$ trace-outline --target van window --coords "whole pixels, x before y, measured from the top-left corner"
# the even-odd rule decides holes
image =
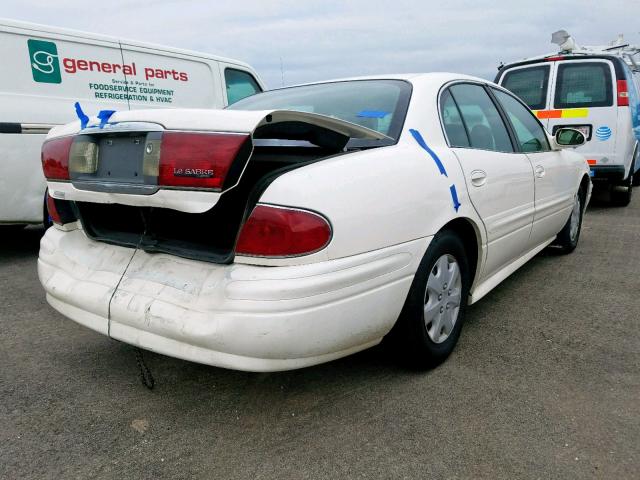
[[[514,97],[502,91],[493,88],[494,94],[502,106],[508,117],[514,129],[517,139],[522,151],[526,153],[546,151],[551,150],[544,130],[534,115]]]
[[[501,85],[515,94],[520,98],[533,110],[538,110],[545,109],[550,68],[547,64],[543,66],[539,66],[508,71],[501,82]]]
[[[229,68],[225,68],[225,78],[228,104],[230,105],[242,99],[262,91],[262,90],[252,75],[247,72]]]
[[[609,64],[602,62],[566,62],[558,65],[558,69],[554,104],[555,108],[596,107],[613,106],[612,82]]]
[[[449,91],[446,89],[441,98],[441,115],[445,131],[451,147],[468,147],[470,146],[468,137],[458,109]]]
[[[469,140],[472,148],[505,152],[514,152],[513,148],[504,122],[492,100],[482,86],[473,84],[457,84],[450,87],[451,93],[460,110],[464,123],[469,134]]]

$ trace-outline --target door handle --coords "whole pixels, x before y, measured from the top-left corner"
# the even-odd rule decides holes
[[[479,187],[484,185],[485,184],[487,179],[487,175],[485,171],[481,170],[475,170],[470,173],[471,182],[474,186]]]
[[[542,178],[545,174],[546,173],[544,167],[541,165],[537,165],[535,168],[535,174],[538,178]]]

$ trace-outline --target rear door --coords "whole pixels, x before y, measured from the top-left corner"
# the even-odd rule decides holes
[[[482,275],[485,279],[530,250],[530,235],[534,212],[534,182],[531,163],[525,154],[516,152],[501,114],[483,86],[479,84],[460,83],[451,86],[441,95],[441,112],[449,144],[455,153],[463,170],[470,198],[486,227],[488,239],[487,261]]]

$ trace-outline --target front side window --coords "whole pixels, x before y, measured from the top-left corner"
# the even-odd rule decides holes
[[[521,99],[533,110],[540,110],[546,107],[547,94],[550,66],[546,65],[511,70],[504,75],[501,85],[515,94]]]
[[[492,90],[505,111],[512,125],[521,149],[525,153],[545,151],[551,150],[545,133],[541,125],[532,113],[516,99],[510,95],[497,89]]]
[[[447,90],[442,94],[441,101],[441,115],[445,131],[451,147],[470,147],[469,139],[467,134],[458,109],[449,91]]]
[[[609,64],[602,62],[576,62],[572,61],[559,64],[558,67],[554,108],[602,107],[613,105],[612,81]]]
[[[507,129],[494,103],[482,86],[474,84],[457,84],[450,87],[450,91],[459,109],[468,133],[471,148],[504,152],[515,152],[508,134]]]
[[[229,68],[225,68],[225,79],[228,104],[230,105],[242,99],[250,96],[262,91],[262,90],[252,75],[247,72]]]

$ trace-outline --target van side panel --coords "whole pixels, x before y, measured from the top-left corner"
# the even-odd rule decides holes
[[[96,70],[113,70],[113,65],[122,65],[119,44],[102,40],[87,40],[77,37],[45,33],[34,30],[0,31],[0,56],[5,74],[0,76],[0,121],[17,124],[36,124],[46,130],[47,126],[67,123],[77,119],[73,103],[80,101],[84,110],[91,115],[102,109],[127,108],[126,101],[114,101],[94,98],[92,84],[108,75],[112,85],[122,84],[124,77],[121,67],[117,73],[104,74]],[[46,186],[40,161],[40,151],[45,135],[28,133],[19,134],[0,133],[0,153],[2,157],[0,164],[0,223],[40,223],[43,219]]]
[[[2,157],[0,163],[0,223],[39,223],[43,222],[44,202],[44,197],[46,185],[40,162],[40,150],[46,134],[0,134],[0,153]]]
[[[21,33],[0,32],[0,57],[4,62],[3,71],[11,74],[0,76],[0,102],[3,121],[22,123],[65,124],[76,119],[74,103],[80,101],[85,112],[95,114],[100,110],[116,107],[127,108],[127,99],[119,100],[96,98],[94,84],[107,82],[115,88],[123,85],[124,79],[119,43],[84,39],[76,37],[30,31]]]
[[[0,130],[0,223],[37,223],[43,221],[45,184],[40,161],[40,151],[45,131],[52,126],[77,120],[74,103],[79,101],[86,115],[94,116],[101,110],[122,110],[146,108],[224,108],[227,96],[220,73],[219,60],[212,56],[133,42],[121,42],[115,38],[4,20],[0,26],[0,56],[5,74],[0,77],[0,121],[4,124]],[[31,126],[31,134],[25,128],[20,129],[25,123]]]
[[[218,61],[193,56],[171,53],[165,51],[122,44],[122,53],[125,64],[136,65],[135,75],[126,75],[131,90],[130,109],[159,108],[223,108]]]

